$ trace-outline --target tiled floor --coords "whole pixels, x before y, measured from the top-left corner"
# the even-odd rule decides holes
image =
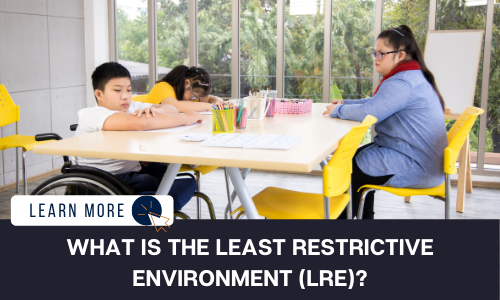
[[[375,197],[375,218],[380,219],[444,219],[444,202],[425,196],[412,197],[412,203],[407,203],[401,198],[379,190]],[[267,186],[275,186],[300,191],[321,193],[322,187],[322,180],[320,176],[251,171],[246,180],[248,189],[251,195],[255,195]],[[473,194],[466,194],[465,213],[459,213],[455,211],[456,187],[452,186],[451,219],[500,219],[500,189],[474,188]],[[202,177],[201,184],[201,191],[208,195],[213,201],[216,213],[218,219],[224,218],[224,210],[227,204],[226,191],[224,180],[224,173],[222,169],[218,169]],[[0,219],[10,219],[10,205],[11,197],[15,195],[15,188],[0,193]],[[196,200],[194,199],[184,207],[183,211],[193,218],[196,218]],[[29,192],[48,178],[45,178],[29,183],[28,188]],[[207,208],[202,204],[203,218],[209,218]],[[238,207],[240,202],[236,201],[232,208]]]

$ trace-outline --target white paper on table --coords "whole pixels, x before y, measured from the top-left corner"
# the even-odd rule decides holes
[[[201,111],[200,114],[205,115],[212,115],[212,111]]]
[[[204,124],[208,122],[204,122],[200,124],[198,123],[188,126],[180,126],[172,128],[161,129],[142,131],[145,132],[152,132],[159,133],[157,132],[164,133],[179,133],[184,131],[198,126]]]

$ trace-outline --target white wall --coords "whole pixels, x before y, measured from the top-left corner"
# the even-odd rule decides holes
[[[34,135],[39,133],[54,132],[64,137],[69,137],[73,135],[68,126],[78,122],[76,111],[87,106],[86,79],[89,75],[85,61],[86,52],[85,43],[84,0],[0,0],[0,83],[4,84],[15,102],[20,108],[19,134]],[[45,155],[38,155],[28,152],[27,157],[28,177],[33,176],[62,166],[62,158]],[[0,186],[15,182],[15,152],[13,148],[0,152]],[[3,138],[15,133],[15,123],[1,128],[0,133]],[[105,0],[95,1],[107,4]],[[105,31],[107,36],[107,22]]]

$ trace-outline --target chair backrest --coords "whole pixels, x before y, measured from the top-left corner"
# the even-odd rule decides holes
[[[457,159],[461,149],[470,131],[473,126],[478,115],[480,115],[485,112],[483,109],[471,106],[468,106],[458,119],[453,126],[449,131],[447,135],[449,144],[444,153],[444,172],[448,174],[457,174],[456,163]]]
[[[19,106],[15,105],[15,104],[7,90],[3,84],[0,84],[0,127],[19,121],[19,117],[20,115],[19,110]]]
[[[323,167],[323,194],[328,197],[331,197],[339,195],[345,192],[349,186],[351,178],[352,168],[352,159],[358,148],[370,125],[374,124],[377,120],[374,116],[368,115],[361,124],[352,128],[341,141],[339,147],[334,153],[327,166]]]
[[[140,95],[132,96],[132,101],[140,102],[144,102],[145,103],[148,96],[148,94],[144,94],[146,95]]]

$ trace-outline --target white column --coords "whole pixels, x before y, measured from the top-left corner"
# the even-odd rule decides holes
[[[116,27],[117,23],[116,16],[116,0],[108,0],[108,26],[109,48],[109,57],[110,61],[117,61],[118,59],[117,42],[117,36]]]
[[[495,0],[488,0],[487,7],[485,38],[483,62],[483,67],[481,95],[481,103],[480,107],[485,111],[480,117],[480,128],[478,142],[479,140],[477,154],[478,154],[477,161],[477,172],[484,172],[485,142],[486,125],[487,117],[488,101],[490,74],[491,51],[494,10]]]
[[[109,52],[109,44],[108,31],[102,28],[108,28],[108,5],[107,1],[97,0],[84,0],[84,15],[85,37],[85,48],[86,70],[87,102],[87,106],[91,107],[96,105],[91,79],[91,75],[97,66],[101,65],[103,63],[110,61]]]
[[[157,19],[156,0],[148,0],[148,31],[149,65],[149,90],[156,84],[157,76]]]
[[[197,0],[190,0],[189,3],[189,60],[189,66],[198,66],[198,53],[197,34],[198,24],[197,11],[198,13],[197,6]]]
[[[435,30],[436,18],[436,12],[437,4],[437,0],[430,0],[429,5],[429,25],[428,30]]]

